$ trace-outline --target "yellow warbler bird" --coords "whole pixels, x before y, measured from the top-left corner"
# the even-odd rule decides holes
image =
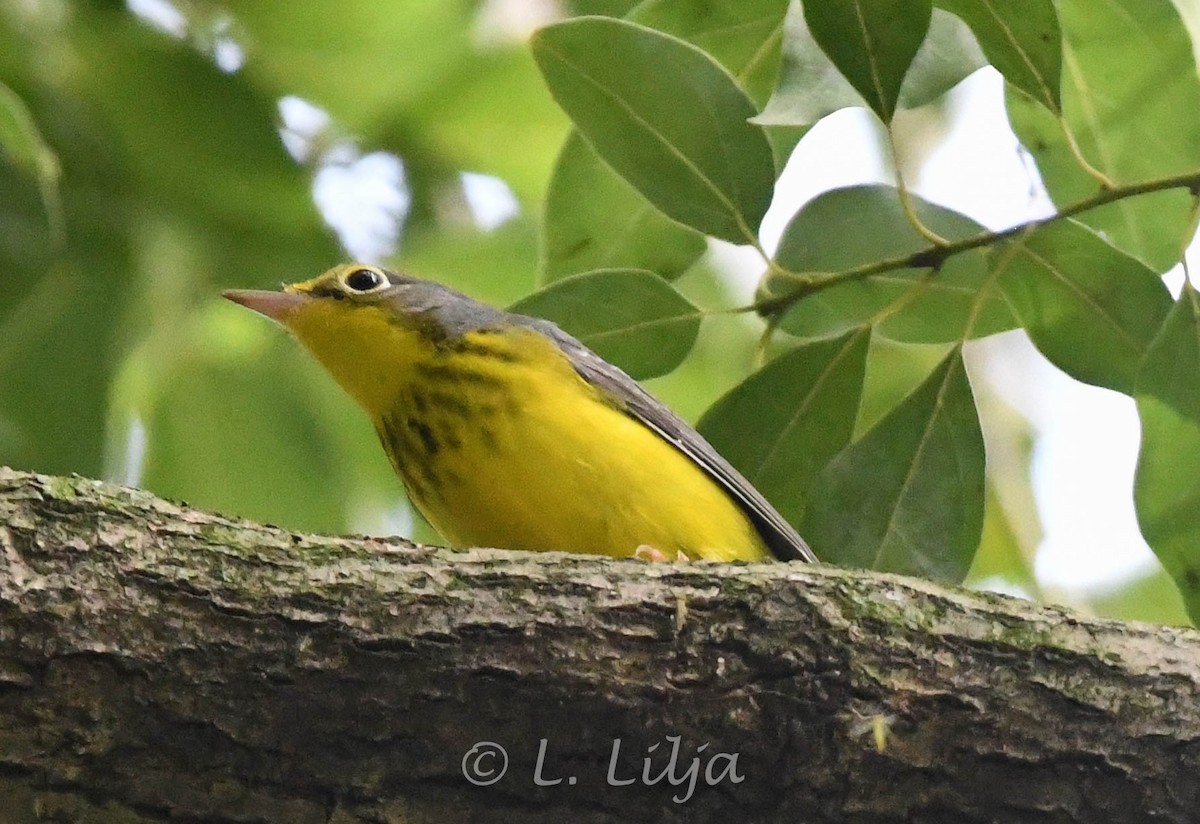
[[[724,560],[795,559],[815,561],[806,543],[757,490],[689,426],[625,374],[548,321],[495,310],[447,287],[367,265],[345,264],[279,292],[232,290],[225,297],[285,325],[367,413],[412,502],[451,544],[631,556]]]

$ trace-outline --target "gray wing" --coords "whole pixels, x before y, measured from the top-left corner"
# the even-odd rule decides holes
[[[519,315],[511,315],[514,321],[533,328],[550,338],[564,351],[581,377],[619,402],[627,413],[651,429],[694,461],[731,495],[748,516],[773,554],[781,560],[800,560],[816,563],[817,559],[803,539],[753,485],[726,460],[694,429],[647,392],[632,378],[594,353],[575,338],[564,332],[551,322]]]

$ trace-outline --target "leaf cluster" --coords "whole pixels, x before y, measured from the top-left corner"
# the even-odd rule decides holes
[[[685,332],[696,311],[670,303],[670,280],[702,254],[699,235],[750,246],[761,253],[766,268],[754,304],[779,355],[719,399],[700,421],[701,431],[789,516],[823,557],[838,563],[961,581],[975,560],[985,517],[985,444],[962,350],[973,339],[1022,328],[1049,360],[1072,377],[1135,397],[1144,430],[1136,490],[1140,524],[1196,617],[1200,615],[1200,491],[1193,468],[1200,464],[1198,391],[1196,300],[1190,285],[1175,302],[1159,276],[1178,263],[1194,232],[1200,168],[1200,91],[1191,39],[1178,11],[1166,0],[1027,0],[1002,4],[979,0],[806,0],[731,4],[702,23],[677,11],[687,3],[642,2],[621,20],[598,16],[572,19],[540,30],[531,46],[548,87],[576,127],[559,157],[546,206],[541,276],[554,283],[530,302],[573,327],[572,295],[635,274],[662,293],[655,301],[631,300],[644,314],[623,324],[632,335],[670,326]],[[760,246],[759,231],[790,146],[822,118],[846,106],[864,106],[889,130],[897,111],[926,103],[987,62],[1007,80],[1010,118],[1059,209],[1049,217],[993,233],[968,216],[922,200],[899,183],[827,190],[793,215],[773,253]],[[863,388],[883,343],[938,346],[942,354],[906,394],[864,426]],[[651,338],[632,358],[628,335],[610,355],[643,375],[675,364]],[[779,67],[768,97],[764,79],[777,51]]]

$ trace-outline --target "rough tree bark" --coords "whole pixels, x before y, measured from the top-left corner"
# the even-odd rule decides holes
[[[799,565],[664,565],[482,550],[460,553],[387,541],[301,535],[196,511],[122,487],[0,470],[0,806],[7,820],[303,822],[579,821],[1024,822],[1180,822],[1200,820],[1200,635],[1192,631],[1084,619],[1067,611],[895,577]],[[507,749],[507,773],[490,787],[469,784],[462,770],[496,771],[502,760],[475,745],[487,740]]]

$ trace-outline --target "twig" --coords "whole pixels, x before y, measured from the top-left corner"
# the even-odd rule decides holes
[[[932,245],[910,254],[873,262],[815,279],[812,274],[776,269],[777,278],[795,280],[797,288],[787,293],[762,299],[742,308],[738,311],[753,311],[765,316],[781,314],[809,295],[845,283],[892,271],[906,269],[939,268],[951,257],[971,250],[997,245],[1014,237],[1124,199],[1154,192],[1183,188],[1195,191],[1200,189],[1200,171],[1150,180],[1104,190],[1064,208],[1053,215],[1024,223],[996,232],[986,232],[942,245]]]

